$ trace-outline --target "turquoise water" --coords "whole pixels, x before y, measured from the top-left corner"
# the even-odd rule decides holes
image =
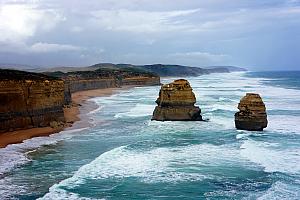
[[[278,78],[260,74],[230,73],[232,74],[214,74],[188,78],[196,94],[197,104],[201,107],[204,118],[208,118],[210,122],[158,122],[150,120],[160,87],[137,87],[111,96],[91,99],[101,107],[91,112],[86,116],[93,127],[77,129],[68,130],[50,137],[27,140],[22,144],[12,145],[0,150],[0,199],[146,199],[300,199],[300,88],[281,86],[276,82]],[[263,133],[243,131],[239,131],[234,128],[234,116],[239,99],[247,92],[257,92],[261,94],[267,107],[269,124]],[[161,81],[165,83],[174,80],[169,78]]]

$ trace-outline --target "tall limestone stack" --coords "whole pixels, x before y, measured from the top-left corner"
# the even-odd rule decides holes
[[[267,118],[266,107],[259,94],[251,93],[247,93],[240,101],[239,105],[238,106],[239,112],[235,113],[235,125],[237,129],[247,130],[252,131],[261,131],[265,128],[266,128],[268,123]]]
[[[191,87],[188,81],[183,79],[179,79],[169,84],[162,85],[160,90],[158,99],[155,102],[159,105],[154,109],[152,120],[163,121],[202,121],[201,110],[200,108],[193,105],[196,103],[196,99]]]

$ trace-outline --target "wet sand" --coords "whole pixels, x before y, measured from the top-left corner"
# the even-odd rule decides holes
[[[71,106],[64,108],[64,112],[66,121],[66,127],[56,128],[57,129],[50,127],[34,128],[23,130],[11,131],[13,132],[0,133],[0,148],[6,147],[7,145],[12,144],[20,143],[27,139],[34,138],[32,137],[48,136],[52,134],[57,133],[65,129],[71,129],[72,124],[75,122],[76,128],[80,128],[87,127],[91,124],[86,120],[86,114],[91,111],[96,109],[99,107],[95,103],[91,101],[86,101],[92,98],[104,96],[108,96],[116,93],[119,91],[129,89],[135,86],[125,86],[121,88],[109,88],[92,90],[82,91],[76,92],[72,94],[72,100],[73,102]]]

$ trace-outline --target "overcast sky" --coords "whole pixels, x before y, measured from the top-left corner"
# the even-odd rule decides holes
[[[158,63],[171,64],[179,64],[200,67],[214,65],[229,65],[242,66],[255,70],[289,69],[300,70],[300,0],[80,0],[0,0],[0,63],[11,63],[44,66],[81,66],[102,62],[144,64]]]

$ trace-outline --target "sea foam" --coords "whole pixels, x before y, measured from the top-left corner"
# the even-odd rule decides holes
[[[263,194],[258,197],[257,200],[271,200],[269,199],[276,200],[299,200],[300,196],[299,185],[291,185],[290,183],[288,184],[278,181],[274,183],[270,189],[269,189]]]
[[[82,131],[87,129],[89,128],[82,128],[80,129],[73,129],[62,131],[62,132],[45,137],[37,137],[25,140],[21,143],[17,144],[12,144],[0,149],[0,177],[2,176],[16,167],[20,166],[30,161],[26,155],[28,153],[37,149],[42,146],[54,144],[62,140],[69,139],[73,136],[72,133],[74,133]]]
[[[293,148],[291,149],[287,147],[287,149],[277,148],[278,144],[274,143],[255,141],[250,139],[244,141],[240,148],[241,148],[241,155],[249,160],[262,166],[266,172],[278,172],[296,174],[300,174],[300,148]]]
[[[132,177],[136,177],[141,181],[149,184],[153,183],[162,182],[168,183],[200,181],[206,179],[214,179],[217,177],[218,171],[214,171],[217,165],[221,171],[225,167],[242,165],[247,166],[247,162],[239,160],[239,149],[225,145],[200,144],[198,145],[191,145],[183,147],[174,147],[168,148],[164,147],[151,149],[142,151],[133,149],[131,146],[122,146],[102,154],[89,164],[83,166],[70,178],[66,179],[51,187],[49,193],[45,195],[43,199],[50,197],[62,190],[62,188],[73,189],[85,183],[87,179],[100,180],[113,178],[116,179],[122,179]],[[210,166],[215,168],[213,170],[209,170]]]

